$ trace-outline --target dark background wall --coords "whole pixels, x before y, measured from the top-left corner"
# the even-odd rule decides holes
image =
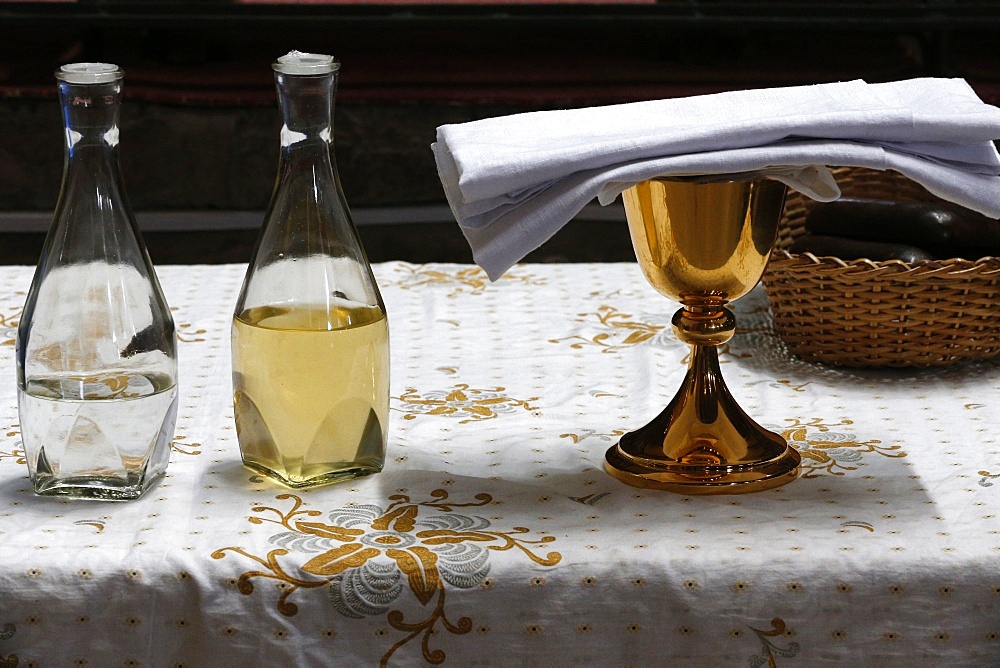
[[[988,103],[1000,101],[1000,65],[996,43],[1000,19],[999,3],[962,1],[733,2],[702,0],[626,3],[409,4],[83,1],[64,3],[0,2],[0,261],[34,263],[41,236],[58,193],[63,147],[53,70],[67,62],[88,60],[118,63],[126,72],[121,146],[128,189],[154,258],[160,261],[245,261],[271,189],[278,150],[278,119],[270,62],[292,48],[334,54],[343,62],[335,120],[336,153],[343,185],[373,259],[469,260],[467,249],[448,213],[429,149],[438,125],[527,110],[614,103],[750,87],[800,84],[856,78],[879,81],[918,76],[963,76]],[[632,253],[615,212],[587,210],[580,223],[536,253],[536,259],[629,259]]]

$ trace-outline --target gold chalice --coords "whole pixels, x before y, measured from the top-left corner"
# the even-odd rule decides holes
[[[658,292],[683,304],[672,319],[674,334],[692,347],[687,374],[676,396],[656,418],[640,429],[627,433],[606,454],[605,468],[612,476],[631,485],[689,494],[744,493],[772,488],[793,480],[799,473],[800,456],[782,437],[759,426],[740,408],[724,383],[719,366],[718,347],[732,338],[737,324],[726,304],[748,293],[760,281],[770,253],[784,201],[785,185],[773,180],[712,180],[704,178],[658,178],[640,183],[622,193],[634,250],[646,278]]]

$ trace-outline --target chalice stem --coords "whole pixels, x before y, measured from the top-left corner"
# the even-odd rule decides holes
[[[646,425],[625,435],[606,455],[606,468],[613,475],[630,484],[690,494],[735,493],[758,491],[786,483],[797,475],[800,457],[781,436],[761,427],[745,413],[730,393],[721,373],[718,353],[720,344],[728,338],[729,326],[715,316],[716,327],[707,327],[697,343],[689,341],[696,336],[690,331],[682,337],[692,344],[687,373],[678,391],[664,410]],[[701,321],[703,330],[708,323],[704,315],[683,309],[674,318],[675,330],[681,336],[693,320]]]
[[[695,344],[691,346],[689,369],[675,400],[663,434],[663,453],[666,458],[694,466],[721,466],[729,470],[740,467],[746,460],[751,449],[778,443],[784,448],[785,442],[781,437],[760,427],[745,413],[730,393],[720,370],[717,345]],[[683,434],[683,438],[667,438],[667,433],[673,426]]]
[[[689,368],[684,382],[678,393],[686,392],[693,395],[695,401],[696,413],[699,422],[708,425],[715,423],[719,416],[719,404],[720,396],[728,396],[729,392],[722,377],[719,365],[717,346],[705,345],[691,345]]]

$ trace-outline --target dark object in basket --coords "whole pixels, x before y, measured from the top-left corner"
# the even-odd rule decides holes
[[[872,241],[814,234],[806,234],[795,241],[787,248],[790,253],[811,253],[816,256],[836,257],[845,260],[853,260],[868,259],[874,261],[898,260],[911,263],[936,259],[934,255],[914,246],[892,242]]]
[[[822,205],[794,190],[789,190],[777,236],[776,247],[763,279],[773,316],[776,333],[791,353],[806,361],[854,367],[933,367],[1000,358],[1000,258],[974,253],[978,260],[952,258],[911,264],[896,261],[844,260],[840,258],[788,253],[789,244],[806,233],[805,220],[812,208]],[[937,205],[944,202],[899,172],[836,166],[831,169],[845,197],[916,201]]]
[[[845,197],[838,200],[813,207],[805,221],[806,232],[818,235],[835,236],[913,246],[925,250],[940,259],[955,257],[973,258],[1000,255],[1000,222],[964,208],[944,202],[925,202],[909,200],[866,199]]]

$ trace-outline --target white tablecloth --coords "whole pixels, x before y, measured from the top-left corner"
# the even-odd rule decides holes
[[[635,264],[518,265],[494,285],[475,266],[390,263],[375,266],[390,317],[392,366],[390,435],[386,470],[377,476],[306,491],[288,491],[242,467],[232,418],[229,339],[230,317],[245,267],[233,265],[158,268],[180,334],[181,404],[167,479],[136,503],[50,500],[32,495],[21,450],[15,395],[13,331],[32,275],[28,268],[0,267],[0,620],[0,665],[34,666],[367,665],[725,665],[999,665],[1000,658],[1000,365],[987,363],[941,370],[865,372],[810,366],[788,356],[771,332],[765,299],[759,290],[735,304],[740,332],[722,351],[724,377],[746,411],[793,442],[804,456],[802,478],[775,490],[740,496],[691,497],[627,487],[602,472],[603,453],[623,431],[643,425],[668,402],[683,376],[687,351],[669,332],[674,305],[650,289]]]

